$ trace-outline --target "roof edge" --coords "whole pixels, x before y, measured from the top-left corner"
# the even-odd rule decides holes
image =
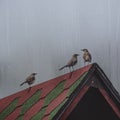
[[[99,66],[97,63],[93,63],[90,69],[87,74],[83,79],[76,89],[75,90],[68,99],[67,101],[58,112],[54,117],[53,120],[60,120],[61,117],[64,112],[64,110],[65,112],[71,103],[76,97],[79,93],[81,89],[85,86],[88,81],[92,76],[94,72],[98,74],[102,81],[106,86],[107,88],[112,94],[120,105],[120,96],[116,89],[115,89],[110,81],[104,72]]]
[[[108,90],[109,90],[119,103],[120,103],[120,95],[118,91],[116,90],[111,82],[104,72],[99,66],[97,63],[94,63],[94,65],[96,68],[95,67],[96,71],[96,72],[99,76],[104,84],[105,84]],[[103,79],[104,80],[102,80],[102,79]]]

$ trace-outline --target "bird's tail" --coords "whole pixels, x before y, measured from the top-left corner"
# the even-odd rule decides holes
[[[68,66],[66,65],[62,67],[58,70],[61,70],[65,68],[66,67]]]
[[[27,82],[24,82],[19,85],[21,86]]]

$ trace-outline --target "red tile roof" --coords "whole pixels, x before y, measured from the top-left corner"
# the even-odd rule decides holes
[[[81,82],[84,77],[83,75],[91,68],[91,65],[87,65],[89,66],[84,67],[73,72],[71,78],[69,78],[70,74],[68,73],[59,77],[53,79],[37,85],[33,86],[29,92],[28,93],[28,89],[26,89],[24,90],[9,96],[4,98],[0,100],[0,116],[1,120],[31,120],[38,120],[36,119],[43,120],[49,120],[53,118],[56,114],[59,109],[66,103],[67,99],[76,88],[80,82]]]
[[[55,119],[56,120],[56,116],[60,118],[62,117],[62,120],[65,120],[66,118],[69,114],[75,107],[90,87],[97,87],[101,93],[117,115],[119,118],[120,116],[120,97],[118,93],[114,88],[104,73],[97,64],[93,64],[84,67],[80,69],[76,70],[72,73],[68,73],[59,77],[49,80],[40,84],[33,86],[29,92],[29,88],[4,98],[0,100],[0,120],[51,120]],[[98,78],[96,80],[96,74]],[[60,111],[64,110],[64,113]]]

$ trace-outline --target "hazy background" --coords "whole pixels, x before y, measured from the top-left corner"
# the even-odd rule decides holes
[[[107,75],[115,87],[120,93],[120,81],[119,77],[120,71],[120,53],[119,55],[120,47],[120,0],[0,0],[0,98],[4,97],[24,89],[28,87],[27,85],[20,87],[19,85],[30,73],[34,72],[38,72],[36,83],[37,84],[50,79],[61,75],[69,71],[66,69],[60,72],[58,69],[65,64],[70,59],[72,54],[77,53],[81,54],[81,48],[88,48],[92,54],[93,58],[93,62],[97,62]],[[75,68],[79,68],[83,66],[83,61],[80,55],[78,64]]]

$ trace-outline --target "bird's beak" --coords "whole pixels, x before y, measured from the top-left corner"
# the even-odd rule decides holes
[[[83,51],[83,49],[80,50]]]

